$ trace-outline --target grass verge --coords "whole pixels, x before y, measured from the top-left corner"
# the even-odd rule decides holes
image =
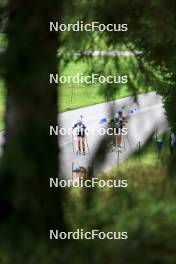
[[[61,112],[83,107],[100,103],[107,101],[107,99],[103,91],[106,88],[102,85],[98,84],[86,85],[88,84],[61,84],[58,89],[59,93],[58,106],[58,111]],[[60,70],[61,75],[69,76],[74,76],[78,73],[83,73],[89,76],[91,69],[90,65],[86,62],[80,62],[70,62],[66,67],[62,67]],[[121,85],[112,85],[107,89],[111,89],[111,93],[112,95],[108,100],[112,100],[127,97],[133,95],[133,89],[125,85],[119,84]],[[123,58],[121,58],[122,64],[123,65],[127,64],[126,67],[121,73],[117,71],[114,65],[112,60],[108,63],[105,70],[103,74],[106,76],[111,75],[127,75],[123,72],[127,72],[127,68],[129,71],[129,66],[126,60]],[[4,125],[3,122],[5,103],[5,91],[4,86],[2,81],[0,81],[0,129],[3,129]],[[94,58],[97,68],[97,72],[95,68],[94,74],[98,72],[100,67],[102,69],[104,61],[101,59]],[[143,84],[137,87],[139,88],[135,91],[140,94],[151,90],[151,88],[145,89]],[[4,38],[0,34],[0,39]]]

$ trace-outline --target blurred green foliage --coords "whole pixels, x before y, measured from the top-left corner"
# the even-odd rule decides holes
[[[0,227],[1,238],[0,243],[0,260],[1,264],[22,263],[32,264],[41,262],[43,264],[68,263],[116,263],[123,264],[144,263],[175,264],[176,254],[175,249],[176,227],[175,182],[168,172],[169,159],[166,153],[162,153],[159,161],[157,152],[152,146],[146,151],[137,156],[133,157],[116,170],[107,175],[101,176],[107,178],[128,178],[130,187],[126,190],[108,189],[98,189],[91,193],[89,211],[85,202],[86,190],[67,190],[66,199],[56,200],[57,195],[50,196],[50,203],[46,204],[46,208],[52,210],[48,212],[47,217],[54,214],[53,219],[56,220],[55,213],[57,209],[54,205],[58,204],[59,208],[63,202],[64,218],[70,231],[81,227],[89,230],[94,228],[106,231],[113,230],[128,230],[129,239],[125,241],[66,241],[52,242],[48,240],[48,236],[40,236],[38,229],[33,231],[32,224],[26,227],[23,222],[23,214],[15,227],[11,228],[11,222],[7,222]],[[65,51],[96,49],[107,47],[111,50],[120,47],[124,48],[124,43],[133,50],[140,49],[144,52],[144,57],[137,60],[130,65],[131,73],[130,89],[136,94],[139,87],[152,87],[164,96],[165,105],[170,123],[173,129],[176,125],[175,118],[175,47],[176,39],[175,14],[176,6],[173,0],[144,1],[138,0],[117,1],[111,0],[107,1],[80,1],[76,0],[71,2],[65,1],[64,14],[60,20],[72,22],[82,19],[88,21],[99,19],[104,22],[119,23],[129,23],[130,27],[129,34],[84,34],[78,33],[76,37],[69,33],[61,36],[60,47]],[[37,23],[29,23],[29,9],[24,4],[22,10],[26,11],[19,14],[17,25],[11,23],[12,28],[16,27],[11,36],[14,43],[22,47],[24,61],[31,61],[29,75],[27,70],[26,76],[31,83],[31,72],[35,76],[30,87],[34,94],[40,92],[35,101],[29,92],[30,102],[23,89],[26,83],[26,78],[21,82],[21,74],[24,70],[24,64],[18,69],[18,79],[15,75],[15,82],[17,88],[22,87],[20,91],[23,95],[19,103],[24,106],[23,98],[31,105],[28,109],[32,110],[31,120],[38,129],[33,138],[24,132],[24,151],[19,156],[19,147],[23,142],[19,135],[15,155],[13,155],[15,148],[9,144],[10,151],[6,153],[6,159],[12,156],[7,168],[13,172],[13,166],[19,170],[20,180],[12,173],[12,177],[17,186],[18,193],[14,193],[11,201],[14,205],[17,199],[23,209],[27,212],[29,208],[23,207],[25,197],[26,202],[30,196],[32,202],[30,209],[36,213],[42,227],[46,219],[35,207],[38,195],[43,206],[43,200],[48,201],[47,177],[52,170],[54,163],[54,170],[57,175],[57,152],[55,147],[53,152],[51,146],[56,146],[56,142],[47,137],[48,126],[51,116],[47,115],[57,100],[52,100],[49,106],[44,88],[49,91],[47,83],[47,75],[50,71],[47,61],[48,55],[44,61],[42,55],[54,50],[48,48],[46,34],[42,35],[36,50],[32,48],[36,45],[35,37],[40,37],[41,29],[40,25],[45,26],[45,13],[51,5],[45,1],[37,4],[37,10],[34,2],[30,7],[32,11],[30,15]],[[105,67],[108,73],[118,70],[129,71],[129,61],[122,63],[117,59],[110,63],[106,59],[102,61],[96,58],[92,61],[89,72],[95,68],[100,73]],[[49,120],[44,127],[46,133],[43,137],[43,127],[35,121],[36,111],[34,106],[38,106],[39,98],[47,107],[45,116],[41,108],[37,120]],[[19,39],[14,37],[22,25],[20,14],[24,20],[28,22],[31,36],[24,26]],[[30,183],[37,183],[37,192],[28,184],[20,185],[23,174],[27,174]],[[11,53],[14,57],[14,65],[18,65],[18,55],[15,51],[16,45],[11,45]],[[27,127],[25,122],[32,127],[27,117],[20,125],[26,132]],[[116,97],[118,90],[111,88],[109,98]],[[108,86],[100,96],[96,96],[98,102],[103,94],[106,98]],[[38,21],[38,11],[45,8],[41,14],[41,25]],[[14,69],[9,62],[10,71],[8,73],[12,78]],[[39,86],[36,80],[43,80],[44,75],[46,79],[40,84],[42,88],[38,90]],[[46,72],[41,70],[45,62],[48,68]],[[30,173],[35,165],[37,169],[37,174]],[[40,146],[36,154],[33,150],[37,146],[40,141]],[[45,186],[39,184],[45,175]],[[10,86],[12,94],[16,95],[14,87]],[[20,169],[16,160],[23,161]],[[140,83],[139,76],[143,77],[144,85]],[[56,59],[53,51],[51,62]],[[44,168],[49,160],[48,170]],[[5,195],[8,190],[8,184],[6,184]],[[5,99],[0,99],[2,106]],[[18,112],[23,113],[22,106]],[[27,163],[26,170],[21,171]],[[29,51],[34,52],[31,58]],[[55,120],[57,114],[55,110],[54,115]],[[53,65],[52,69],[54,70],[57,65]],[[9,176],[4,179],[9,181]],[[24,41],[24,35],[28,41]],[[78,100],[77,106],[81,104]]]
[[[0,33],[0,49],[5,49],[7,46],[7,41],[6,34],[4,33]]]
[[[60,70],[60,75],[70,76],[74,76],[78,73],[84,73],[84,75],[88,75],[94,73],[98,73],[105,76],[112,75],[127,75],[130,80],[130,84],[122,85],[124,84],[111,84],[111,87],[107,87],[98,83],[89,85],[85,84],[61,84],[58,88],[59,93],[58,108],[61,112],[73,109],[91,105],[103,102],[108,100],[119,99],[125,97],[134,95],[134,86],[137,93],[142,93],[150,91],[156,87],[152,87],[152,82],[148,83],[146,82],[145,77],[138,69],[138,63],[136,57],[114,57],[116,58],[108,57],[106,58],[99,56],[89,59],[80,59],[73,58],[73,60],[66,63],[63,59],[58,66]],[[4,116],[5,104],[5,87],[3,82],[1,80],[0,85],[0,129],[4,128],[3,120]],[[105,91],[107,89],[111,90],[111,96],[107,99]],[[124,48],[122,45],[122,51]],[[105,69],[102,71],[102,67]],[[132,83],[133,87],[130,86]]]
[[[124,241],[96,240],[88,241],[84,240],[55,242],[40,239],[36,237],[35,243],[32,237],[22,229],[22,238],[18,238],[19,242],[23,240],[22,250],[16,248],[7,243],[5,248],[0,252],[0,259],[2,264],[10,264],[13,258],[13,263],[23,263],[24,259],[27,264],[37,263],[48,264],[63,263],[108,263],[106,262],[124,264],[133,263],[145,263],[143,264],[153,263],[174,264],[176,256],[175,248],[176,226],[175,182],[169,180],[167,172],[167,163],[163,163],[159,157],[154,142],[148,145],[139,156],[130,157],[125,163],[110,173],[101,177],[105,179],[128,179],[129,185],[128,189],[115,189],[101,188],[92,193],[92,201],[91,206],[88,211],[84,201],[84,197],[86,190],[80,189],[71,189],[66,191],[67,197],[64,203],[65,218],[70,231],[74,231],[78,228],[82,228],[86,231],[97,229],[105,232],[112,231],[128,231],[128,240]],[[165,160],[170,157],[167,146],[161,154]],[[3,253],[8,251],[8,254]]]

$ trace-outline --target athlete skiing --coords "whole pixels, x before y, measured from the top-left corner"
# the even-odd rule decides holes
[[[169,141],[170,151],[172,155],[176,153],[176,133],[173,132],[175,131],[171,131],[169,138]]]
[[[84,123],[83,122],[83,118],[81,115],[81,117],[77,122],[72,128],[73,130],[76,129],[77,136],[78,152],[76,153],[81,154],[81,145],[82,147],[82,151],[84,156],[85,154],[85,145],[86,131],[86,127]]]
[[[121,146],[122,140],[122,130],[125,125],[126,122],[127,124],[127,118],[123,116],[123,110],[121,109],[119,110],[118,110],[117,114],[115,114],[114,118],[111,119],[109,123],[110,125],[111,123],[113,130],[114,128],[114,136],[115,142],[114,142],[116,147],[117,147],[120,152],[122,148]]]

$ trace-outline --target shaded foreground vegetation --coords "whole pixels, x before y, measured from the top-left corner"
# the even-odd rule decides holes
[[[175,179],[170,177],[168,170],[170,163],[169,156],[161,156],[159,161],[157,157],[148,158],[144,152],[130,160],[117,170],[104,177],[128,177],[130,189],[124,190],[94,190],[90,193],[86,190],[67,190],[64,198],[61,191],[51,192],[48,185],[48,177],[58,177],[58,156],[57,139],[48,136],[48,128],[50,124],[57,125],[57,111],[62,95],[55,85],[52,90],[48,82],[49,73],[58,71],[58,65],[57,52],[60,47],[66,50],[91,49],[99,46],[99,38],[95,43],[90,34],[75,38],[70,33],[63,36],[54,33],[50,35],[46,26],[53,19],[73,21],[80,19],[90,20],[99,19],[105,23],[110,22],[115,23],[123,22],[131,24],[129,34],[100,34],[100,38],[106,38],[112,49],[123,44],[131,44],[129,48],[143,50],[145,57],[138,60],[146,88],[151,84],[164,97],[165,107],[170,125],[175,130],[175,63],[175,4],[174,0],[166,1],[118,1],[110,0],[108,4],[104,1],[72,1],[73,6],[68,1],[62,13],[58,0],[48,1],[30,1],[28,5],[21,0],[16,4],[10,0],[8,8],[8,18],[7,33],[9,42],[2,72],[6,82],[7,97],[6,120],[6,141],[0,169],[1,176],[0,181],[1,192],[0,201],[1,224],[0,229],[1,236],[0,245],[0,260],[1,264],[22,263],[78,263],[147,263],[175,263],[176,211],[175,200]],[[128,231],[129,240],[125,241],[62,241],[54,242],[48,240],[48,230],[57,226],[66,230],[72,230],[83,227],[86,231],[94,228],[102,230]],[[136,95],[140,86],[130,81],[137,78],[137,68],[134,64],[131,68],[135,78],[130,78],[129,87]],[[117,89],[112,89],[108,86],[101,91],[105,98],[109,99],[116,95]],[[103,153],[101,149],[96,151],[100,154],[98,158],[103,160]],[[156,69],[161,73],[157,79],[153,73]],[[99,72],[103,71],[105,63],[99,66]],[[112,72],[112,67],[107,62],[108,72]],[[163,87],[160,81],[164,81]]]
[[[141,152],[130,158],[122,165],[107,175],[101,176],[105,179],[113,178],[116,179],[128,179],[129,188],[125,189],[96,189],[91,195],[88,206],[84,201],[88,191],[84,189],[70,189],[66,191],[67,197],[64,203],[65,212],[64,213],[67,224],[68,231],[74,231],[81,228],[88,231],[96,229],[107,232],[110,231],[128,231],[128,241],[108,240],[87,240],[50,242],[41,238],[37,238],[37,231],[36,236],[32,236],[30,230],[27,232],[21,229],[18,237],[19,243],[17,249],[13,240],[4,245],[0,254],[0,259],[2,264],[10,264],[13,258],[13,263],[23,263],[24,259],[26,264],[39,263],[45,264],[66,263],[121,263],[125,264],[132,263],[160,263],[166,264],[175,263],[176,254],[175,250],[176,222],[175,185],[168,174],[167,165],[167,159],[170,155],[166,144],[162,153],[158,154],[154,141]],[[20,250],[19,244],[23,243]],[[8,252],[7,256],[4,252]]]

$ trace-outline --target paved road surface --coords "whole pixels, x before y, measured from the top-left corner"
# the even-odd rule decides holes
[[[108,112],[111,107],[118,109],[125,105],[126,113],[130,110],[136,108],[137,110],[136,112],[130,115],[128,125],[127,124],[128,130],[129,143],[126,137],[125,144],[125,149],[123,143],[123,153],[118,156],[118,152],[110,152],[108,153],[106,161],[98,172],[107,172],[125,159],[139,146],[139,141],[142,146],[148,137],[152,132],[153,130],[158,128],[158,132],[164,131],[167,127],[167,123],[162,104],[160,96],[153,93],[143,94],[138,96],[139,107],[134,103],[131,97],[126,98],[118,100],[114,102],[104,103],[100,104],[70,111],[60,114],[61,127],[67,128],[71,128],[75,122],[79,119],[80,115],[83,115],[84,121],[89,131],[93,128],[96,129],[103,127],[100,123],[100,120],[105,117],[108,117]],[[87,168],[95,150],[102,138],[97,132],[95,135],[88,135],[87,138],[89,146],[90,152],[85,155],[87,156],[78,156],[72,149],[72,139],[71,135],[61,136],[59,144],[62,154],[60,159],[61,161],[61,169],[62,167],[61,175],[62,177],[71,178],[72,176],[72,167],[82,166]],[[76,142],[76,136],[74,139],[74,149],[77,149]],[[94,164],[94,168],[96,168],[96,164]]]
[[[128,131],[129,143],[126,137],[125,144],[125,149],[123,143],[123,153],[118,156],[118,152],[109,152],[106,161],[98,172],[106,172],[122,162],[139,146],[139,141],[142,146],[145,141],[154,129],[158,128],[158,132],[164,131],[167,127],[167,122],[161,100],[161,97],[152,92],[153,93],[143,94],[138,96],[139,107],[135,105],[131,97],[126,98],[107,103],[103,103],[66,112],[60,114],[59,117],[62,127],[70,129],[77,120],[83,115],[84,121],[89,131],[92,129],[98,129],[105,126],[100,124],[100,120],[105,117],[108,117],[109,110],[113,108],[118,109],[125,105],[125,112],[129,114],[130,110],[135,108],[138,110],[129,116]],[[102,138],[97,132],[95,135],[88,135],[87,138],[90,151],[86,153],[86,156],[79,156],[74,152],[73,154],[72,139],[71,135],[60,136],[59,148],[62,154],[60,158],[61,164],[61,170],[60,175],[65,178],[70,179],[72,178],[72,167],[81,166],[87,168],[92,157],[96,149]],[[3,133],[0,133],[0,145],[2,145],[3,139]],[[76,150],[76,136],[74,139],[74,150]],[[96,168],[96,164],[94,164],[94,168]]]

